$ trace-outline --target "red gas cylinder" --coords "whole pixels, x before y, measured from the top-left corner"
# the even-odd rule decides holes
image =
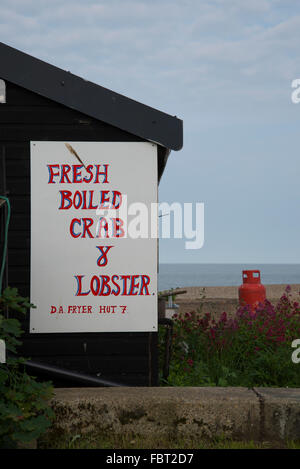
[[[263,303],[266,298],[266,292],[265,287],[261,284],[260,271],[258,270],[243,270],[243,284],[239,288],[239,303],[241,306],[250,305],[253,310],[258,306],[258,303]]]

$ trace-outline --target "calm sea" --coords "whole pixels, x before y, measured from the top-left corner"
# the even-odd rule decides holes
[[[263,284],[300,284],[300,264],[160,264],[159,269],[158,283],[159,291],[178,287],[197,286],[239,286],[242,282],[242,270],[260,270]]]

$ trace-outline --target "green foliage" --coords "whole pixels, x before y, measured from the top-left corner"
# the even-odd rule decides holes
[[[9,287],[4,290],[0,299],[0,338],[4,340],[6,344],[6,347],[9,352],[16,353],[16,347],[22,343],[18,339],[22,333],[20,322],[16,319],[12,318],[8,319],[4,317],[4,314],[8,315],[16,313],[21,313],[25,314],[27,310],[30,306],[33,307],[29,302],[27,298],[20,297],[16,288],[11,288]]]
[[[292,351],[291,344],[294,339],[300,338],[300,305],[291,298],[289,286],[277,304],[273,306],[268,300],[254,311],[247,307],[238,309],[234,317],[230,318],[224,312],[217,321],[209,314],[204,314],[201,310],[176,317],[174,321],[174,329],[172,345],[172,355],[169,378],[161,384],[176,386],[242,386],[246,387],[261,386],[286,387],[300,387],[300,364],[293,363],[291,359]],[[163,345],[161,340],[160,346],[162,351]]]
[[[91,449],[154,449],[209,449],[300,449],[300,441],[289,441],[273,442],[265,441],[261,442],[253,441],[238,441],[221,436],[211,438],[201,439],[196,434],[193,436],[189,435],[185,437],[177,436],[175,432],[167,435],[157,434],[152,433],[146,436],[142,436],[128,433],[118,434],[108,432],[100,436],[94,433],[77,434],[73,436],[67,433],[51,435],[47,434],[39,440],[39,449]]]
[[[27,298],[20,297],[16,288],[6,288],[0,298],[0,338],[5,341],[7,351],[14,355],[9,355],[6,364],[0,364],[0,448],[14,448],[23,443],[27,443],[39,437],[51,424],[51,420],[54,414],[50,408],[48,402],[52,394],[52,388],[49,383],[40,383],[26,373],[24,369],[24,359],[20,358],[16,356],[17,348],[21,343],[19,339],[22,333],[20,322],[16,319],[12,318],[8,319],[3,315],[6,313],[26,313],[27,309],[31,306]]]

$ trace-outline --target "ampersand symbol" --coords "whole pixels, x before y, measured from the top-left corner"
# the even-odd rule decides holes
[[[97,260],[97,265],[100,267],[106,266],[108,262],[107,256],[108,252],[113,246],[96,246],[97,249],[99,249],[101,254]]]

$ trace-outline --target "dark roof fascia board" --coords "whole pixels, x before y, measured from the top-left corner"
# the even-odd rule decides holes
[[[0,42],[0,78],[6,80],[49,99],[128,132],[147,140],[151,141],[172,150],[181,150],[183,143],[183,124],[181,120],[112,91],[99,85],[95,84],[31,56]]]

